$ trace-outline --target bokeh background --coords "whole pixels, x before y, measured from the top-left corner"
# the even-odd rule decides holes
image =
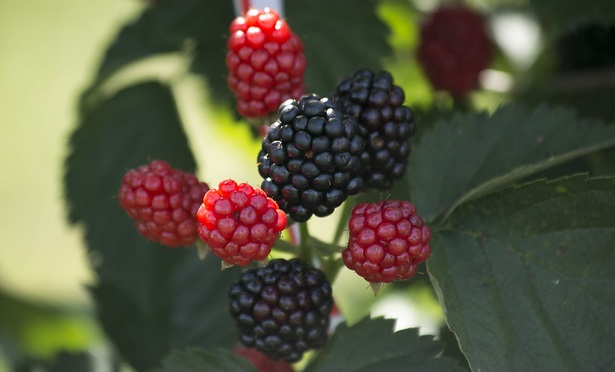
[[[68,225],[65,213],[62,185],[63,163],[67,150],[67,138],[76,121],[77,96],[89,81],[106,44],[114,37],[118,27],[136,14],[142,5],[135,1],[113,0],[98,2],[71,0],[48,0],[39,2],[12,0],[0,0],[0,168],[3,172],[0,183],[0,345],[0,371],[8,370],[7,359],[23,357],[23,353],[42,358],[50,357],[59,349],[80,350],[98,340],[100,335],[91,315],[91,305],[84,286],[92,280],[79,229]]]

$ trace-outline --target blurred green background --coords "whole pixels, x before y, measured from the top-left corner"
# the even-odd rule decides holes
[[[77,96],[89,81],[105,46],[115,35],[119,26],[139,11],[142,5],[136,1],[116,0],[97,2],[70,0],[48,0],[39,2],[12,0],[0,0],[0,121],[2,128],[0,139],[0,167],[4,173],[0,186],[0,339],[5,355],[0,354],[0,360],[19,357],[15,342],[23,343],[32,355],[47,356],[56,348],[79,348],[94,337],[97,332],[88,315],[91,305],[84,287],[92,279],[78,229],[69,227],[66,221],[62,187],[63,162],[66,155],[67,137],[76,120]],[[0,361],[0,370],[9,368]]]

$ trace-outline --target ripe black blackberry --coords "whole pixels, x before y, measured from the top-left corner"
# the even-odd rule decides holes
[[[403,105],[405,98],[405,93],[401,88],[393,83],[393,78],[390,73],[383,71],[376,73],[369,69],[359,69],[352,76],[341,81],[337,86],[333,99],[339,106],[344,114],[354,116],[359,123],[360,133],[365,142],[365,149],[361,156],[362,177],[366,188],[377,190],[385,190],[390,188],[393,182],[403,176],[410,151],[409,139],[415,132],[414,112],[408,107]]]
[[[358,193],[362,187],[363,181],[359,174],[360,156],[364,147],[363,140],[359,134],[358,122],[352,117],[346,116],[327,98],[321,98],[316,95],[304,95],[298,101],[290,99],[281,104],[279,111],[279,118],[270,128],[262,143],[262,147],[257,160],[259,173],[264,179],[260,187],[296,222],[305,222],[313,215],[321,217],[329,215],[350,195]]]
[[[324,274],[320,270],[308,268],[301,260],[295,259],[289,260],[277,259],[272,261],[266,266],[244,272],[239,279],[229,290],[230,311],[239,329],[241,342],[246,346],[255,348],[264,354],[274,359],[284,360],[290,363],[298,361],[306,350],[322,347],[327,340],[330,315],[333,306],[332,289]]]

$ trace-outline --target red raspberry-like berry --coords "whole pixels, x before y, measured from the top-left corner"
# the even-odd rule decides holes
[[[128,171],[123,177],[122,184],[119,191],[119,199],[121,207],[135,220],[138,231],[147,238],[171,247],[178,247],[192,244],[197,238],[197,223],[195,217],[203,196],[209,188],[205,183],[199,182],[195,175],[178,169],[171,168],[167,162],[160,160],[155,160],[150,163]]]
[[[267,8],[263,10],[251,9],[242,17],[237,17],[230,25],[230,35],[227,44],[226,64],[229,71],[227,79],[229,87],[237,98],[237,110],[243,115],[250,118],[264,116],[271,112],[276,111],[282,102],[290,98],[298,98],[305,92],[304,81],[304,73],[306,66],[306,60],[303,50],[303,44],[297,35],[293,33],[287,23],[273,10]]]
[[[433,12],[421,27],[420,42],[418,50],[418,59],[431,83],[435,89],[447,91],[456,96],[462,96],[479,86],[479,73],[489,65],[492,57],[493,45],[486,31],[485,21],[482,15],[462,5],[449,5],[439,8]]]
[[[416,273],[417,265],[427,259],[431,251],[429,243],[431,235],[430,230],[416,213],[416,209],[410,202],[404,201],[387,200],[369,204],[361,203],[353,209],[349,222],[350,236],[347,247],[342,253],[343,260],[346,266],[371,283],[389,283],[393,281],[408,279]]]
[[[236,355],[241,356],[249,360],[256,369],[261,372],[293,372],[294,370],[292,366],[288,363],[284,361],[280,360],[275,360],[268,357],[260,352],[256,349],[242,346],[238,346],[232,351]]]
[[[209,190],[203,197],[202,203],[197,212],[197,219],[199,223],[198,234],[209,246],[213,253],[229,264],[245,266],[254,261],[261,261],[269,255],[272,247],[287,223],[286,214],[280,209],[275,201],[267,197],[264,191],[244,183],[237,184],[234,180],[225,180],[220,183],[218,188]]]

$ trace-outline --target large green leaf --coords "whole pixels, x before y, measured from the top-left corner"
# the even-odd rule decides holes
[[[340,371],[349,372],[364,372],[380,370],[393,372],[413,370],[422,371],[457,371],[462,370],[453,359],[439,357],[443,350],[445,345],[429,336],[419,336],[416,329],[409,329],[393,332],[394,320],[378,318],[372,319],[367,318],[350,327],[344,323],[338,326],[332,337],[318,355],[306,368],[305,372],[336,372]]]
[[[384,59],[392,54],[392,49],[388,43],[389,28],[377,15],[377,2],[372,0],[366,1],[344,0],[335,1],[319,0],[310,1],[290,1],[286,3],[287,21],[303,41],[307,60],[307,68],[305,78],[306,90],[326,97],[332,92],[339,80],[349,76],[357,69],[361,67],[380,68]]]
[[[66,163],[65,189],[72,223],[81,223],[85,227],[87,248],[97,275],[97,284],[91,289],[103,327],[122,355],[137,369],[153,368],[173,347],[200,346],[232,347],[236,339],[230,317],[226,313],[226,291],[237,274],[235,268],[220,273],[220,260],[213,256],[203,262],[199,261],[195,250],[186,248],[171,249],[147,240],[138,233],[131,218],[122,210],[116,198],[123,174],[126,170],[156,159],[164,159],[174,167],[190,171],[196,168],[170,90],[165,86],[149,82],[125,89],[103,102],[90,102],[82,107],[81,121],[71,137],[71,151]]]
[[[238,338],[234,324],[227,311],[227,293],[228,289],[237,276],[237,269],[220,270],[220,260],[211,255],[203,262],[198,259],[194,251],[175,270],[172,276],[158,288],[158,297],[150,303],[150,311],[144,312],[138,307],[134,300],[125,294],[122,290],[104,282],[93,288],[92,293],[96,303],[99,318],[104,329],[121,355],[134,367],[140,370],[157,366],[162,357],[174,349],[189,347],[225,347],[229,349],[234,346]]]
[[[221,349],[189,349],[185,350],[178,350],[173,352],[163,360],[162,367],[155,372],[192,372],[196,371],[219,372],[255,372],[258,370],[251,365],[247,359],[233,355],[230,351]]]
[[[612,313],[615,308],[615,252],[613,248],[615,241],[615,178],[589,179],[583,175],[550,182],[541,181],[505,189],[460,206],[450,217],[445,226],[435,231],[432,239],[433,255],[428,261],[428,269],[450,327],[456,334],[473,370],[494,371],[558,371],[571,370],[602,371],[615,370],[615,323]]]
[[[157,295],[159,280],[163,281],[177,261],[186,253],[182,250],[174,251],[146,240],[137,232],[133,220],[120,208],[117,196],[123,174],[129,169],[149,162],[154,159],[165,159],[172,167],[190,171],[194,170],[195,164],[172,96],[168,88],[156,83],[145,83],[121,91],[108,100],[88,108],[82,108],[80,123],[71,136],[70,143],[71,150],[66,162],[65,189],[71,223],[82,223],[85,229],[88,250],[99,279],[118,288],[134,299],[141,309],[146,312],[153,298]]]
[[[414,148],[409,161],[409,168],[404,181],[408,184],[410,194],[404,195],[413,201],[421,215],[428,221],[432,221],[438,216],[448,212],[464,202],[501,188],[543,170],[588,153],[615,145],[615,127],[579,119],[571,112],[565,109],[542,107],[531,109],[521,106],[509,105],[500,108],[491,115],[473,113],[456,116],[450,120],[442,120],[427,128]]]
[[[211,96],[217,99],[231,99],[226,83],[225,51],[229,25],[235,16],[231,1],[208,2],[196,0],[162,1],[154,6],[148,7],[135,19],[123,26],[116,37],[108,47],[98,69],[97,79],[89,91],[94,91],[105,79],[127,65],[147,57],[170,52],[180,52],[192,58],[192,71],[206,75],[210,86],[217,93]]]

